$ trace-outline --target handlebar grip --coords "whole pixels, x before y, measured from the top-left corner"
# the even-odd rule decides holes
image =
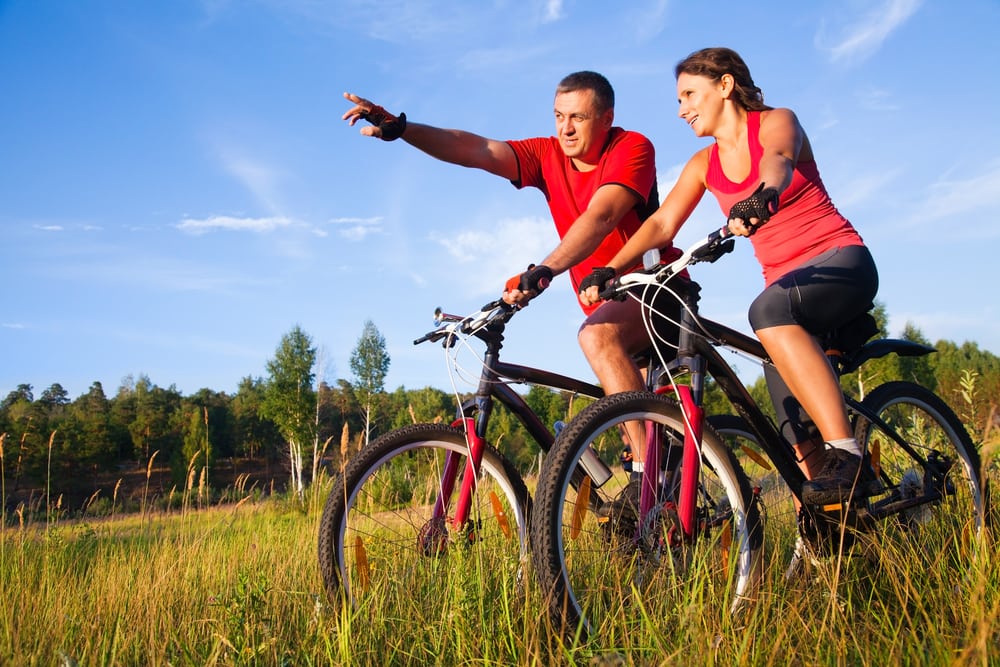
[[[617,277],[610,281],[607,287],[599,292],[598,296],[602,301],[613,300],[623,301],[627,298],[626,293],[622,288],[620,277]]]

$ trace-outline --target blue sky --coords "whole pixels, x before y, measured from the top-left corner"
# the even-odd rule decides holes
[[[688,157],[703,145],[678,118],[672,66],[687,53],[706,46],[727,45],[743,54],[768,104],[793,108],[810,136],[828,191],[870,244],[881,269],[881,294],[895,334],[911,321],[931,340],[969,341],[1000,354],[1000,321],[994,289],[998,227],[991,221],[1000,202],[999,52],[994,47],[1000,16],[996,0],[840,0],[700,3],[659,0],[614,3],[574,1],[312,0],[0,0],[0,397],[24,382],[40,392],[57,381],[75,398],[98,380],[110,395],[130,373],[190,394],[204,387],[232,393],[244,376],[262,376],[282,336],[298,323],[321,349],[323,376],[350,378],[349,356],[368,318],[384,333],[391,358],[387,389],[450,386],[441,348],[411,343],[429,328],[434,307],[465,314],[497,296],[505,279],[544,255],[556,242],[543,197],[489,175],[436,162],[407,145],[368,139],[341,121],[344,91],[355,92],[419,121],[504,139],[551,135],[553,86],[566,73],[590,68],[607,74],[617,92],[616,124],[645,133],[655,143],[661,192],[665,192]],[[591,378],[574,338],[582,316],[564,277],[511,323],[506,359]],[[745,309],[763,282],[748,243],[721,262],[696,268],[705,315],[747,331]],[[678,237],[684,246],[723,223],[717,205],[707,197]],[[735,359],[748,377],[758,371]],[[474,356],[462,361],[474,373]]]

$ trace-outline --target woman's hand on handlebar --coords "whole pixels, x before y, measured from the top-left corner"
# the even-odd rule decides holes
[[[741,236],[751,236],[759,226],[767,222],[773,214],[777,213],[779,205],[779,193],[774,187],[768,187],[762,182],[751,196],[733,205],[728,216],[728,227],[733,234]]]

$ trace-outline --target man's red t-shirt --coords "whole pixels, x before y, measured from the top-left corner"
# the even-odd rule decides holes
[[[623,217],[614,231],[610,233],[590,256],[569,270],[575,295],[581,281],[596,267],[606,266],[641,224],[659,205],[656,189],[655,155],[652,143],[641,134],[615,127],[610,132],[607,145],[595,169],[580,173],[564,153],[556,137],[508,141],[518,159],[519,179],[511,182],[517,187],[536,187],[544,193],[560,239],[587,208],[594,193],[602,185],[615,184],[631,189],[639,198],[640,203]],[[580,305],[588,315],[600,304],[589,306]]]

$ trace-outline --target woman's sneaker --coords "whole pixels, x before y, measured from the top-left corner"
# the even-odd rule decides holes
[[[869,463],[861,457],[839,448],[827,448],[826,458],[822,468],[817,476],[804,482],[802,488],[802,502],[811,505],[823,505],[843,502],[872,495],[880,490],[881,486]]]

